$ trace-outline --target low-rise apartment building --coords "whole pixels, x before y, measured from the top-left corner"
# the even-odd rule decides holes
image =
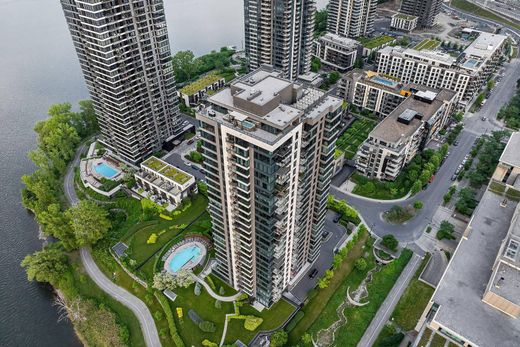
[[[134,175],[138,187],[146,192],[150,196],[155,196],[155,200],[159,202],[163,201],[175,206],[179,204],[188,196],[197,192],[197,187],[195,177],[156,157],[153,156],[141,163],[140,168]]]
[[[371,71],[356,69],[343,75],[341,79],[337,90],[338,96],[342,97],[350,104],[362,109],[366,109],[371,111],[382,118],[387,116],[402,102],[410,95],[409,85],[406,85],[393,78]]]
[[[420,84],[439,89],[448,89],[458,92],[461,97],[460,100],[463,105],[467,105],[481,88],[497,67],[502,57],[506,36],[482,32],[478,32],[477,38],[457,57],[437,51],[421,50],[399,47],[386,47],[377,52],[377,72],[390,75],[405,83],[411,83]]]
[[[420,86],[414,86],[410,88],[414,93],[407,98],[393,111],[372,130],[367,139],[359,148],[355,158],[357,171],[367,177],[391,181],[395,180],[405,165],[410,162],[417,153],[423,150],[428,143],[447,123],[456,106],[458,100],[457,93],[446,89],[442,90],[433,90]]]
[[[318,38],[314,42],[314,56],[320,59],[322,64],[330,68],[343,73],[353,68],[358,57],[361,57],[362,51],[362,47],[358,41],[327,32],[326,34]]]
[[[394,29],[402,31],[409,32],[413,31],[417,26],[418,22],[418,18],[417,16],[400,13],[395,13],[391,18],[391,23],[390,27]]]
[[[515,133],[509,142],[494,175],[494,179],[488,187],[475,211],[469,224],[463,234],[462,238],[425,311],[419,325],[424,323],[457,345],[481,347],[494,346],[509,347],[518,346],[520,339],[520,208],[516,199],[511,199],[496,190],[493,184],[498,182],[510,187],[515,186],[520,170],[520,154],[518,150],[520,143],[520,134]]]
[[[225,79],[217,74],[212,73],[202,77],[179,90],[180,97],[181,97],[187,107],[195,106],[209,93],[213,93],[217,91],[225,86]]]
[[[218,264],[216,273],[235,288],[246,293],[262,305],[269,307],[281,298],[283,291],[301,277],[319,255],[326,212],[326,203],[334,167],[334,153],[342,112],[342,100],[321,90],[282,78],[282,73],[269,66],[262,66],[257,70],[237,79],[227,88],[208,98],[208,106],[197,111],[204,158],[203,164],[208,186],[209,212],[212,218],[214,242]]]

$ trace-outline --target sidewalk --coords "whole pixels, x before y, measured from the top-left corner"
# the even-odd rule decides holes
[[[395,307],[421,263],[422,258],[416,254],[414,254],[400,276],[381,306],[357,346],[360,347],[368,347],[372,346],[386,323],[389,319]]]

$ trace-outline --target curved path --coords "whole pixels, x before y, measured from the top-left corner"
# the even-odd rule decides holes
[[[143,334],[145,342],[148,347],[157,347],[161,346],[160,340],[153,317],[145,304],[138,298],[125,289],[118,286],[111,281],[99,268],[93,259],[89,249],[84,247],[80,249],[80,254],[82,263],[88,274],[97,285],[104,291],[113,298],[129,308],[136,316],[139,321]],[[79,148],[74,159],[67,170],[64,181],[64,192],[67,199],[71,205],[77,204],[79,200],[74,188],[74,168],[78,166],[80,159],[80,155],[86,147],[84,142]]]
[[[214,299],[224,302],[232,302],[237,300],[241,295],[240,291],[234,295],[225,297],[220,295],[216,294],[209,285],[209,284],[199,277],[195,275],[193,275],[194,280],[198,283],[201,284]]]

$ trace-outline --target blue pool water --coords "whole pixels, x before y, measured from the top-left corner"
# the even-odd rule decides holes
[[[112,178],[119,173],[119,171],[111,166],[105,163],[101,163],[97,165],[94,165],[94,171],[99,174],[109,179]]]
[[[198,257],[201,253],[201,250],[199,246],[191,246],[183,249],[174,255],[171,260],[168,266],[170,270],[174,273],[181,269],[184,265],[193,259]]]
[[[396,87],[397,85],[397,83],[393,81],[377,76],[376,76],[372,78],[372,82],[373,81],[377,83],[385,85],[389,87]]]

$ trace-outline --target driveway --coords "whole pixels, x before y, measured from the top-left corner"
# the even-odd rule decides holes
[[[324,230],[330,232],[330,234],[326,240],[322,245],[320,253],[317,260],[314,263],[302,276],[298,283],[290,290],[290,293],[302,302],[305,300],[309,291],[316,286],[318,279],[323,276],[326,270],[332,266],[334,253],[335,248],[343,242],[347,238],[346,229],[338,223],[334,223],[333,221],[336,216],[335,212],[329,210],[327,213],[324,228]],[[318,269],[318,274],[312,279],[309,278],[309,273],[315,269]]]

